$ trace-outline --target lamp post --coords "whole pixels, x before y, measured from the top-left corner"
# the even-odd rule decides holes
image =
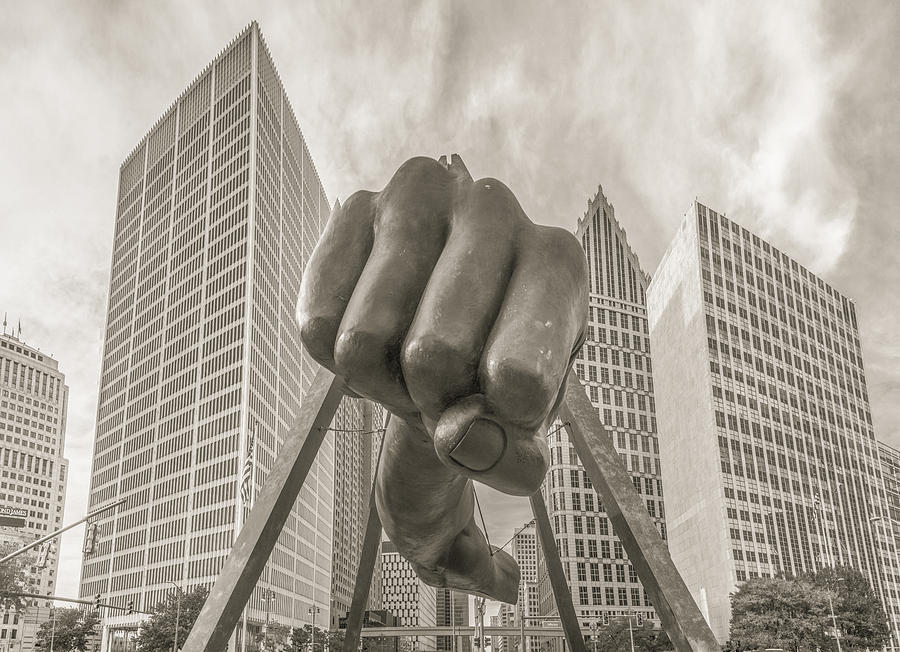
[[[266,613],[264,629],[264,645],[266,649],[268,649],[269,641],[268,632],[269,634],[270,610],[270,602],[275,600],[275,595],[274,590],[270,589],[263,590],[263,598],[266,604]]]
[[[828,593],[828,598],[834,636],[838,652],[842,652],[840,641],[840,635],[838,630],[836,618],[833,607],[832,592],[833,589],[829,589]],[[844,581],[844,578],[836,578],[833,583]]]
[[[312,617],[311,640],[311,647],[310,652],[315,652],[314,643],[315,645],[315,617],[320,611],[318,607],[309,607],[308,610],[308,614]]]
[[[55,606],[51,607],[52,615],[51,633],[50,644],[49,652],[54,652],[55,627],[56,623],[57,613]]]
[[[180,610],[182,590],[174,581],[166,582],[174,586],[176,590],[176,616],[173,647],[173,652],[178,652],[178,641],[180,621]]]

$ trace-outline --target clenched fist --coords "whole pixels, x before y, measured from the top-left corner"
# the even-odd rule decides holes
[[[456,154],[449,163],[422,157],[406,161],[380,193],[359,191],[334,210],[303,275],[297,314],[303,343],[313,358],[344,379],[349,392],[381,402],[393,415],[376,481],[378,508],[389,536],[426,581],[513,602],[519,571],[505,553],[491,554],[472,519],[471,478],[510,494],[529,495],[538,490],[550,460],[544,431],[556,413],[573,356],[583,341],[587,307],[587,274],[584,254],[575,238],[563,230],[532,224],[507,186],[494,179],[473,180]]]

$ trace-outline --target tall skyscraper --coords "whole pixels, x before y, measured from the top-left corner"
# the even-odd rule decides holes
[[[666,537],[652,378],[644,292],[649,282],[616,219],[614,210],[600,188],[578,223],[577,235],[585,251],[589,267],[590,309],[586,340],[575,361],[574,370],[587,387],[591,401],[597,408],[603,421],[613,432],[615,445],[662,536]],[[584,629],[607,616],[639,614],[646,620],[657,617],[617,536],[564,428],[556,427],[550,430],[551,465],[542,489],[554,530],[558,551],[569,582],[576,613]],[[554,615],[556,608],[548,581],[537,580],[542,615]]]
[[[880,441],[878,441],[878,453],[880,460],[881,475],[885,492],[887,510],[870,518],[876,527],[876,539],[881,548],[890,554],[884,554],[885,574],[896,582],[900,580],[900,450]],[[893,632],[900,633],[900,611],[895,604],[891,604],[890,619]],[[893,639],[895,646],[897,641],[896,633]]]
[[[334,512],[333,523],[333,556],[330,627],[337,630],[341,620],[348,615],[353,596],[368,516],[369,504],[377,461],[377,453],[382,437],[378,430],[383,424],[382,409],[366,401],[344,401],[338,410],[362,410],[359,414],[338,414],[337,419],[343,422],[357,422],[361,424],[361,431],[335,432]],[[367,609],[381,610],[380,563],[377,572],[373,573]]]
[[[84,558],[80,593],[121,607],[133,600],[136,609],[149,610],[171,591],[213,584],[248,510],[240,497],[241,472],[250,450],[255,461],[253,486],[260,490],[318,366],[302,350],[294,313],[302,271],[328,216],[329,205],[296,119],[257,25],[253,23],[201,72],[127,157],[120,170],[107,319],[90,494],[91,508],[123,496],[129,500],[123,508],[100,519],[100,544]],[[271,611],[271,619],[291,626],[309,622],[309,609],[318,608],[320,627],[330,610],[336,455],[334,437],[326,438],[248,606],[251,630]],[[340,410],[335,429],[363,430],[361,402],[348,401]],[[135,627],[138,617],[106,613],[106,626]],[[275,593],[273,601],[263,601],[263,591]]]
[[[515,624],[519,624],[522,617],[532,617],[540,615],[538,595],[537,538],[535,524],[531,521],[515,531],[510,542],[510,553],[519,565],[521,576],[517,605],[514,612]],[[526,646],[522,651],[531,650],[534,642],[527,639]],[[509,637],[502,637],[505,645],[510,646]],[[537,621],[528,621],[527,625],[535,625]]]
[[[393,543],[389,541],[383,541],[381,559],[383,608],[395,617],[399,626],[436,626],[437,589],[423,582],[416,574],[410,563],[400,555]],[[423,651],[433,651],[437,649],[436,636],[414,636],[409,638],[415,650]]]
[[[470,595],[446,588],[436,588],[436,626],[471,626],[469,615]],[[436,641],[437,649],[443,651],[449,651],[454,649],[450,636],[437,636]],[[471,648],[471,638],[467,636],[462,638],[462,646],[457,645],[455,649],[459,652],[469,652]]]
[[[868,578],[889,615],[897,613],[896,575],[887,572],[896,553],[893,541],[882,540],[871,518],[887,513],[866,385],[854,303],[789,256],[739,225],[695,201],[675,235],[648,290],[648,303],[660,423],[662,464],[671,556],[720,641],[728,639],[730,595],[743,580],[780,574],[793,575],[836,564],[852,565]]]
[[[0,542],[19,547],[62,527],[67,481],[68,461],[63,457],[66,433],[68,387],[55,359],[6,332],[6,318],[0,340],[0,469],[0,515],[5,516],[0,523]],[[46,619],[51,605],[50,601],[31,599],[25,613],[0,610],[0,646],[25,652],[32,650],[38,625]],[[58,540],[46,550],[37,550],[29,557],[34,563],[27,569],[32,592],[44,595],[54,595],[58,570]]]

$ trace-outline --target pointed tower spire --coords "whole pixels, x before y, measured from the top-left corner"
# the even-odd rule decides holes
[[[6,335],[7,327],[7,314],[8,313],[4,312],[3,329],[3,334]]]

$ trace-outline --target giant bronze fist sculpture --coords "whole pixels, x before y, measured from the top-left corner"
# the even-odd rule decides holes
[[[584,255],[576,239],[566,231],[532,224],[507,186],[494,179],[473,180],[457,155],[449,162],[417,157],[404,164],[380,193],[359,191],[334,210],[307,267],[301,286],[298,315],[304,345],[316,360],[345,380],[347,392],[380,402],[392,413],[376,478],[377,507],[387,534],[425,582],[514,603],[520,577],[515,561],[505,552],[491,550],[474,520],[472,479],[510,494],[529,495],[538,490],[550,461],[544,432],[557,411],[572,360],[583,341],[587,307],[587,274]]]

